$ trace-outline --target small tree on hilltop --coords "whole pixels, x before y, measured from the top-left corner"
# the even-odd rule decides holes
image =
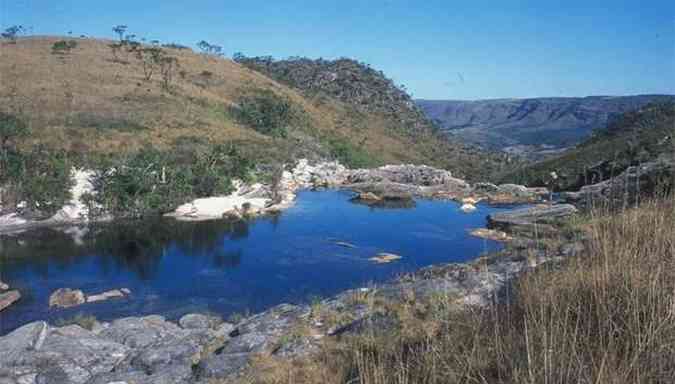
[[[117,25],[112,28],[113,32],[114,32],[119,35],[119,38],[121,42],[122,40],[123,42],[126,31],[129,28],[125,25]]]
[[[3,38],[9,40],[10,43],[15,44],[18,37],[21,33],[25,30],[23,26],[19,25],[15,25],[8,28],[6,28],[4,32],[0,34]]]

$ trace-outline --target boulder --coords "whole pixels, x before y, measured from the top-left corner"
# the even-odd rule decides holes
[[[202,314],[187,314],[179,319],[179,325],[184,329],[209,329],[217,327],[222,321],[221,319],[215,316],[211,316]]]
[[[0,291],[5,291],[9,289],[9,285],[1,281],[0,282]]]
[[[459,209],[465,213],[470,213],[476,210],[477,209],[475,205],[468,203],[464,203]]]
[[[347,178],[347,183],[373,183],[386,182],[415,185],[420,186],[428,186],[449,184],[466,185],[464,181],[453,177],[449,171],[444,170],[422,165],[421,166],[411,165],[387,165],[380,168],[353,170]]]
[[[0,294],[0,311],[1,311],[8,307],[21,298],[21,296],[20,292],[16,290],[11,290],[13,291],[9,291],[1,293]]]
[[[98,294],[86,296],[86,302],[89,303],[94,302],[105,301],[114,298],[121,298],[125,297],[130,294],[130,290],[125,288],[117,289],[108,291]]]
[[[56,307],[67,308],[83,304],[86,300],[84,293],[80,290],[73,290],[69,288],[62,288],[55,291],[50,295],[49,302],[49,307]]]
[[[72,325],[60,328],[52,328],[43,322],[35,322],[24,326],[1,338],[0,343],[3,347],[3,352],[0,356],[0,367],[4,367],[12,382],[25,383],[67,383],[80,384],[89,383],[94,375],[110,372],[126,357],[129,351],[125,346],[102,338],[76,325]]]
[[[511,226],[525,225],[529,225],[537,223],[550,223],[562,218],[570,216],[578,212],[574,206],[569,204],[561,204],[557,205],[538,205],[533,207],[498,213],[488,216],[488,226],[493,229],[508,230]]]

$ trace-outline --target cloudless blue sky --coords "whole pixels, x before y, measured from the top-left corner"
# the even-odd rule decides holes
[[[465,99],[551,96],[619,95],[645,93],[675,93],[675,0],[632,1],[616,0],[515,1],[387,0],[286,0],[282,1],[238,0],[147,1],[139,0],[96,1],[78,0],[0,0],[0,23],[3,28],[15,24],[30,26],[34,34],[72,34],[113,38],[111,26],[126,23],[130,32],[146,38],[192,45],[203,39],[222,46],[228,55],[240,51],[247,55],[299,56],[334,58],[345,56],[369,63],[406,87],[416,98]]]

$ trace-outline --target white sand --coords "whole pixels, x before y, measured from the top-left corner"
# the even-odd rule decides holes
[[[86,194],[90,194],[94,193],[94,187],[91,181],[94,175],[94,172],[90,170],[79,170],[74,168],[71,172],[71,177],[74,181],[74,185],[70,188],[71,197],[70,201],[63,206],[50,220],[69,222],[84,220],[84,221],[88,220],[88,208],[82,201],[82,197]]]

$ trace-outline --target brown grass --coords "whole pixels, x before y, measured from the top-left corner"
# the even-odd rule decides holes
[[[640,207],[613,215],[595,211],[583,226],[589,238],[586,251],[560,264],[540,268],[522,277],[509,291],[510,300],[481,309],[471,308],[457,309],[452,298],[436,297],[422,303],[397,303],[397,316],[403,325],[385,335],[367,334],[325,342],[321,352],[312,358],[289,362],[268,358],[257,362],[252,376],[244,381],[251,383],[349,383],[370,384],[401,383],[672,383],[675,376],[675,197],[645,203]]]
[[[230,60],[206,56],[187,50],[167,49],[177,59],[183,76],[176,73],[170,93],[162,89],[158,73],[149,81],[144,80],[142,65],[132,54],[120,53],[116,62],[106,40],[75,39],[79,45],[68,55],[53,55],[51,47],[60,37],[29,37],[19,39],[17,44],[0,44],[0,108],[27,118],[33,133],[24,145],[43,143],[56,148],[82,153],[123,153],[137,150],[149,144],[169,149],[179,137],[201,137],[213,142],[235,141],[252,152],[271,152],[272,157],[296,150],[298,137],[311,136],[316,140],[326,137],[342,138],[375,154],[383,162],[433,163],[442,157],[435,152],[441,147],[437,138],[429,137],[413,138],[391,129],[394,123],[379,115],[354,113],[353,108],[333,99],[312,100],[287,87]],[[286,140],[272,139],[241,125],[221,112],[234,103],[242,93],[255,88],[267,89],[288,97],[308,113],[309,123],[305,130]],[[89,122],[97,118],[114,126],[129,122],[144,128],[130,132],[123,129],[95,129],[82,123],[82,115]],[[206,71],[213,73],[207,85],[200,75]]]

